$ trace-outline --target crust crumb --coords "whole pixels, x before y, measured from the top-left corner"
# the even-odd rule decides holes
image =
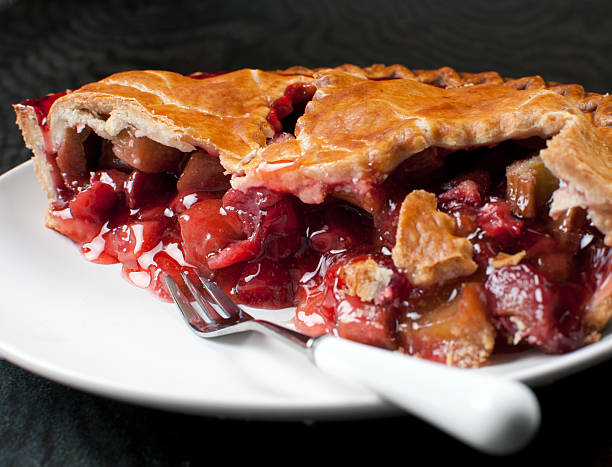
[[[373,259],[369,258],[365,260],[353,262],[343,267],[341,271],[341,276],[346,286],[344,291],[347,295],[356,296],[365,302],[374,302],[389,284],[393,274],[392,270],[378,265]]]
[[[513,265],[518,265],[526,255],[526,251],[523,250],[515,254],[508,254],[501,251],[495,258],[491,258],[489,262],[490,265],[497,269],[507,266]]]

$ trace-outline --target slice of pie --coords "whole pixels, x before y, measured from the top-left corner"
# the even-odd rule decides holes
[[[34,166],[50,200],[46,224],[79,244],[86,259],[101,263],[121,263],[126,278],[169,301],[162,275],[202,274],[215,279],[237,302],[265,308],[296,307],[295,325],[310,335],[329,333],[464,368],[485,365],[493,353],[535,347],[546,353],[564,353],[598,340],[612,313],[612,97],[587,92],[580,86],[545,82],[540,76],[506,80],[495,73],[458,73],[448,68],[420,72],[397,65],[362,68],[349,65],[313,70],[300,67],[274,72],[246,69],[228,73],[183,75],[162,71],[134,71],[116,74],[82,88],[19,103],[14,107],[26,144],[34,152]]]

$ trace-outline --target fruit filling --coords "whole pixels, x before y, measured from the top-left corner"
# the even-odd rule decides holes
[[[546,168],[537,153],[547,143],[539,138],[504,142],[495,147],[449,153],[441,148],[431,148],[403,163],[361,202],[337,192],[320,205],[305,204],[292,195],[259,188],[244,192],[232,189],[217,156],[200,149],[187,154],[124,130],[112,140],[102,140],[89,127],[82,130],[68,129],[59,151],[46,153],[57,195],[49,210],[48,225],[79,244],[85,258],[101,264],[121,263],[124,276],[135,285],[149,289],[164,300],[170,300],[162,275],[169,274],[181,285],[180,273],[201,274],[214,279],[239,303],[266,308],[296,307],[295,326],[311,336],[327,333],[461,367],[475,367],[486,363],[494,352],[515,348],[535,347],[546,353],[564,353],[598,339],[601,328],[608,321],[612,289],[610,251],[582,208],[573,208],[553,220],[548,214],[552,195],[560,183]],[[267,120],[275,132],[268,145],[294,136],[296,122],[316,90],[310,84],[292,84],[281,98],[272,103]],[[22,104],[34,107],[44,134],[46,113],[56,95]]]

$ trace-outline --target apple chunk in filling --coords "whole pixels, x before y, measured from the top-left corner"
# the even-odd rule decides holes
[[[158,173],[172,169],[176,167],[183,157],[183,153],[177,149],[165,146],[147,137],[137,137],[124,130],[112,140],[112,151],[116,157],[135,169],[148,173]]]
[[[462,367],[478,367],[487,360],[493,351],[495,343],[496,330],[488,319],[487,302],[485,291],[481,284],[475,283],[467,283],[458,297],[449,302],[429,311],[419,314],[407,314],[402,321],[399,333],[401,345],[406,353],[452,365]]]

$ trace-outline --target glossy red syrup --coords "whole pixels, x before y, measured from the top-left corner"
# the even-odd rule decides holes
[[[20,105],[25,106],[31,107],[35,110],[39,125],[44,129],[46,129],[48,124],[47,120],[47,116],[50,109],[52,105],[56,100],[65,95],[68,92],[59,92],[61,93],[52,94],[36,99],[32,99],[21,102]]]

